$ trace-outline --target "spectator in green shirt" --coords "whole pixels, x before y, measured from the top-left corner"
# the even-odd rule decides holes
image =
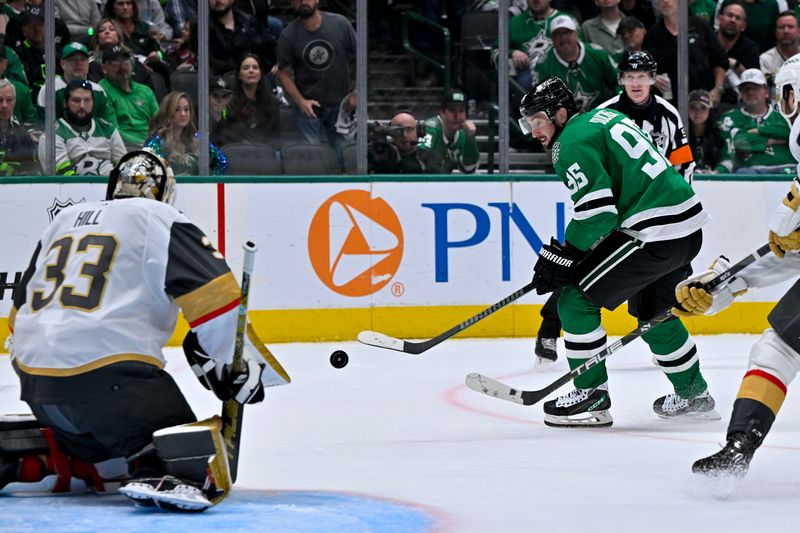
[[[116,124],[126,145],[141,146],[148,137],[149,121],[157,112],[159,107],[153,91],[145,85],[134,82],[131,78],[133,63],[130,52],[124,47],[117,45],[105,50],[102,57],[104,78],[98,83],[105,90],[109,104],[108,108],[111,121]]]
[[[466,97],[462,91],[455,89],[449,89],[444,92],[441,109],[438,116],[430,118],[425,121],[425,135],[420,140],[419,149],[424,150],[432,150],[438,153],[443,161],[443,173],[451,173],[455,167],[465,173],[474,173],[479,165],[479,149],[476,137],[476,125],[466,117]]]

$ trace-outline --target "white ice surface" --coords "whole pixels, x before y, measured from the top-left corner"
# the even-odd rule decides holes
[[[676,423],[660,420],[652,413],[652,400],[670,391],[668,380],[653,366],[645,343],[636,341],[608,359],[614,426],[608,429],[556,429],[543,426],[541,405],[525,407],[477,394],[463,386],[465,374],[476,371],[523,388],[542,388],[567,370],[561,343],[559,362],[534,369],[531,340],[450,340],[417,357],[353,343],[277,344],[270,347],[294,380],[290,385],[269,390],[265,403],[246,407],[238,487],[271,490],[333,491],[396,500],[420,507],[433,516],[438,530],[476,532],[511,531],[720,532],[795,531],[800,498],[800,410],[790,386],[787,401],[743,483],[728,487],[695,478],[690,472],[691,462],[718,450],[755,335],[697,336],[702,367],[724,420],[713,422]],[[196,382],[179,350],[169,350],[169,367],[200,418],[219,412],[219,402]],[[6,356],[0,359],[0,413],[25,411]],[[345,349],[351,358],[348,367],[334,370],[327,360],[334,349]]]

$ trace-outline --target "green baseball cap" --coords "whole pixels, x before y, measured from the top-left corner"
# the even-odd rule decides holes
[[[61,59],[65,59],[72,55],[76,53],[83,53],[88,59],[89,55],[90,55],[86,46],[78,42],[71,42],[63,48]]]

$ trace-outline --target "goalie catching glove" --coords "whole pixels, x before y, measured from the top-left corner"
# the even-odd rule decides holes
[[[290,379],[287,373],[260,340],[249,322],[246,327],[242,357],[244,371],[236,371],[231,364],[226,364],[209,356],[199,343],[197,335],[194,331],[189,331],[183,342],[184,352],[194,373],[203,386],[212,391],[222,401],[233,399],[240,403],[258,403],[264,399],[264,388],[289,383]]]
[[[747,283],[739,277],[733,277],[722,283],[710,291],[704,290],[703,285],[730,269],[731,265],[725,256],[721,256],[712,263],[710,269],[696,276],[687,279],[678,284],[675,290],[678,306],[673,308],[672,313],[680,317],[689,317],[715,314],[730,306],[735,297],[745,293],[748,288]]]
[[[552,292],[572,282],[574,270],[586,253],[567,243],[562,244],[552,237],[550,244],[543,244],[539,253],[539,258],[534,267],[534,275],[532,281],[538,295]]]

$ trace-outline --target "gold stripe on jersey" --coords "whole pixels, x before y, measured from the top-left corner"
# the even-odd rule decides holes
[[[737,399],[749,399],[757,401],[766,405],[776,416],[781,407],[786,395],[786,387],[775,377],[763,371],[757,370],[753,370],[746,373],[737,395]]]
[[[230,306],[233,302],[237,302],[241,292],[237,281],[231,272],[227,272],[202,286],[188,293],[176,298],[176,303],[180,306],[187,321],[194,327],[199,319],[210,315],[214,316],[217,311]]]
[[[15,315],[16,316],[17,311],[16,307],[12,305],[8,319],[8,326],[11,332],[13,333],[14,329]]]
[[[16,366],[23,372],[30,375],[56,377],[68,377],[83,374],[111,364],[123,362],[139,362],[152,365],[163,370],[165,364],[156,357],[142,354],[114,354],[116,355],[107,356],[76,367],[66,368],[38,367],[31,367],[23,364],[19,359],[15,359]]]

